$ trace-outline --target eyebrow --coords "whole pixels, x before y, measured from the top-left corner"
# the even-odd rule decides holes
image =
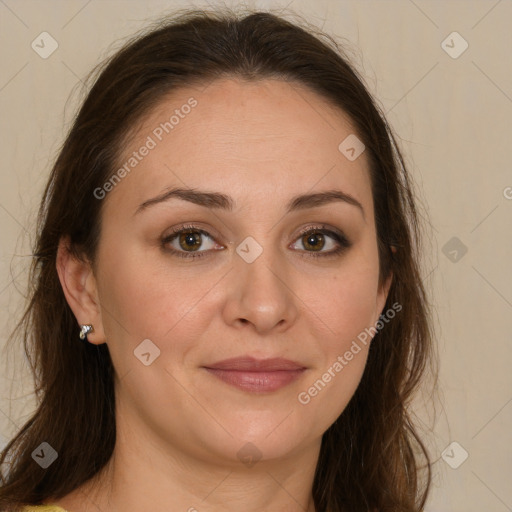
[[[231,197],[221,193],[215,192],[206,192],[193,189],[175,188],[171,188],[163,193],[142,203],[136,210],[135,215],[145,210],[151,206],[168,201],[174,198],[193,203],[208,208],[220,209],[228,211],[232,211],[236,203]],[[292,198],[286,206],[286,213],[317,207],[334,202],[344,202],[353,206],[357,207],[365,219],[365,214],[364,209],[361,203],[351,195],[340,190],[333,189],[328,191],[299,195]]]

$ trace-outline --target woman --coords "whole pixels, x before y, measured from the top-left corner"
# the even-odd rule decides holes
[[[418,222],[408,175],[389,127],[362,82],[332,40],[266,12],[240,17],[228,12],[208,13],[189,11],[132,40],[105,65],[84,102],[54,166],[42,202],[33,273],[35,288],[23,322],[25,343],[32,355],[40,404],[32,418],[6,448],[1,459],[8,462],[0,491],[1,510],[204,511],[418,511],[425,505],[430,481],[429,457],[411,421],[407,407],[432,353],[426,295],[420,278]]]

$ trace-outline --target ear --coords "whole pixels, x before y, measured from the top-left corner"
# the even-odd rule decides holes
[[[377,319],[376,317],[375,322],[379,320],[380,316],[383,312],[384,307],[389,293],[390,288],[393,278],[393,274],[394,273],[390,272],[389,276],[383,284],[379,288],[377,296],[376,307]],[[389,245],[390,250],[394,255],[397,251],[397,247],[393,245]]]
[[[91,264],[85,257],[81,258],[77,258],[72,252],[70,248],[70,241],[68,237],[64,237],[60,240],[57,253],[56,266],[62,288],[67,301],[76,318],[79,325],[85,324],[89,324],[93,326],[94,331],[87,335],[87,341],[98,345],[106,342],[102,321],[96,281]],[[79,335],[79,326],[77,326],[77,340]]]
[[[379,320],[380,316],[383,312],[389,292],[393,278],[393,274],[391,271],[385,282],[380,286],[378,291],[376,301],[376,316],[373,326]]]

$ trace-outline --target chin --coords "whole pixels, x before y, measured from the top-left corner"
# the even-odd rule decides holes
[[[316,438],[321,439],[321,432],[313,432],[305,430],[302,422],[297,422],[296,413],[283,409],[281,414],[267,414],[265,418],[258,418],[259,413],[246,413],[242,418],[238,417],[236,422],[222,422],[222,424],[232,436],[222,429],[214,434],[210,432],[204,432],[204,443],[208,445],[210,451],[215,452],[218,457],[236,464],[242,463],[251,468],[256,462],[272,461],[288,457],[296,451],[300,451],[313,442]]]

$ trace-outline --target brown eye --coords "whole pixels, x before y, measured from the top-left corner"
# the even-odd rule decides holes
[[[292,244],[292,248],[301,250],[309,256],[316,257],[333,257],[339,255],[352,245],[342,232],[335,231],[322,227],[314,228],[309,228],[302,231],[296,243]]]
[[[188,257],[193,258],[201,257],[211,254],[211,249],[223,247],[215,243],[211,235],[204,230],[191,226],[181,226],[170,234],[164,237],[161,242],[164,249],[178,256],[186,258]]]
[[[302,238],[303,245],[306,249],[310,249],[314,251],[318,251],[322,249],[325,245],[325,239],[323,234],[319,232],[315,232],[310,234],[304,235]]]
[[[187,231],[179,233],[179,244],[182,249],[186,250],[191,249],[195,250],[200,248],[202,241],[201,239],[202,235],[199,231]]]
[[[168,251],[177,256],[185,258],[197,258],[211,255],[212,251],[226,248],[216,243],[209,233],[197,227],[191,226],[182,226],[163,238],[161,243],[164,250]],[[316,257],[334,257],[342,253],[352,245],[343,234],[344,233],[318,227],[320,228],[310,228],[302,232],[296,242],[290,246],[293,249],[298,249],[309,256]]]

